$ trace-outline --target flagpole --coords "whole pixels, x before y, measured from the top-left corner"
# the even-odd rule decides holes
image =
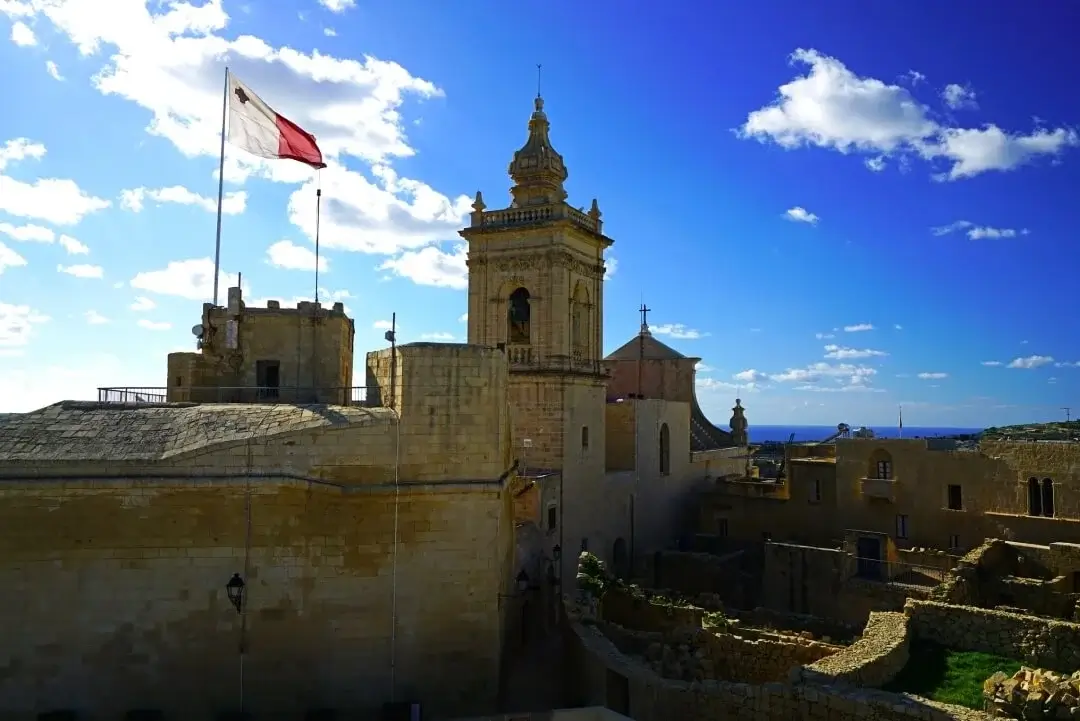
[[[315,227],[315,288],[314,299],[317,304],[319,300],[319,288],[318,284],[319,272],[320,238],[321,192],[321,169],[317,169],[317,197]]]
[[[902,440],[903,434],[902,410],[902,406],[899,406],[899,439],[900,437]]]
[[[219,184],[217,202],[217,208],[215,250],[213,286],[213,305],[218,306],[222,216],[225,147],[226,137],[226,124],[228,105],[229,71],[226,65],[225,72],[225,79],[223,95],[219,165]]]

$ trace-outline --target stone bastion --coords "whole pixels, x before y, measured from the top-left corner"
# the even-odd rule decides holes
[[[751,627],[678,601],[657,597],[612,578],[596,557],[582,553],[578,577],[579,598],[566,601],[567,632],[573,660],[570,676],[575,680],[578,704],[603,705],[639,721],[655,721],[736,718],[748,721],[789,721],[800,717],[820,721],[912,721],[980,721],[993,718],[987,713],[934,702],[914,695],[890,693],[879,688],[893,679],[908,662],[909,644],[919,628],[935,634],[944,605],[910,601],[904,612],[873,612],[860,637],[848,646],[812,638],[806,634]]]

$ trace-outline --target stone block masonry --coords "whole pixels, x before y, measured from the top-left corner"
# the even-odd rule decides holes
[[[910,620],[910,627],[916,637],[934,641],[948,648],[963,651],[979,651],[1029,663],[1039,667],[1065,671],[1080,668],[1080,624],[995,610],[945,604],[937,602],[909,600],[904,611]]]
[[[907,618],[902,613],[876,612],[871,614],[862,637],[851,646],[804,667],[796,669],[792,674],[792,681],[798,683],[814,683],[827,685],[841,683],[865,687],[879,688],[894,678],[908,662],[910,637]]]
[[[0,711],[27,714],[66,707],[101,718],[119,718],[131,708],[163,709],[170,718],[208,718],[239,703],[240,617],[226,599],[225,584],[233,573],[244,573],[247,586],[246,706],[252,713],[301,716],[306,708],[376,709],[391,697],[421,700],[429,713],[461,715],[489,712],[494,707],[503,625],[495,612],[506,573],[500,552],[512,531],[508,499],[497,483],[409,488],[401,492],[397,516],[399,544],[394,544],[394,493],[372,489],[350,492],[323,485],[263,479],[252,484],[204,481],[37,482],[0,484],[0,616],[5,641],[0,647]],[[393,638],[396,688],[390,689]]]

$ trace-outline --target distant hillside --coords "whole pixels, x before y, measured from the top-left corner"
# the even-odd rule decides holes
[[[1067,422],[1034,423],[1000,427],[991,427],[984,430],[982,436],[983,440],[1001,440],[1007,438],[1014,440],[1048,440],[1067,441],[1071,440],[1080,441],[1080,420]]]

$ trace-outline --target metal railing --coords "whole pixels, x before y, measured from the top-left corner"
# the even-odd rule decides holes
[[[98,403],[149,404],[172,402],[223,403],[279,404],[322,404],[352,406],[379,406],[377,390],[364,387],[279,387],[259,386],[203,387],[178,386],[173,388],[159,387],[98,387]]]
[[[897,562],[891,562],[870,558],[852,557],[853,566],[851,578],[860,580],[878,582],[893,585],[899,585],[921,587],[932,587],[936,586],[944,581],[948,571],[942,568]]]

